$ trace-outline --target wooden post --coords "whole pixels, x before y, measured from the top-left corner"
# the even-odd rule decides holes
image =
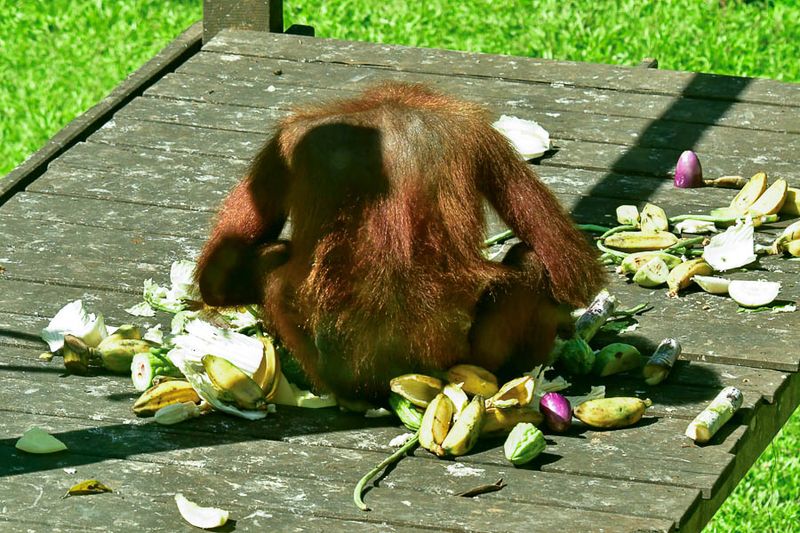
[[[205,43],[223,29],[231,28],[260,31],[283,33],[282,0],[203,0],[203,42]]]

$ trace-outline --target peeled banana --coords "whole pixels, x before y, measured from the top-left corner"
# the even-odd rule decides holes
[[[470,402],[461,413],[459,417],[450,429],[440,446],[446,454],[454,456],[460,456],[469,452],[474,446],[480,436],[485,413],[485,399],[480,395],[475,395]]]
[[[440,456],[444,456],[445,454],[442,444],[450,429],[452,422],[454,407],[452,401],[443,393],[439,393],[429,403],[422,418],[419,429],[419,442],[422,447],[433,453]]]
[[[501,408],[491,407],[486,409],[482,429],[482,435],[501,435],[509,433],[517,424],[522,422],[531,423],[537,426],[543,422],[544,418],[541,413],[530,406],[523,407]]]
[[[713,274],[713,269],[703,258],[696,258],[684,262],[678,265],[671,270],[666,280],[669,290],[669,296],[676,296],[679,291],[689,286],[692,282],[692,278],[697,275],[704,276],[708,276]]]
[[[225,358],[209,354],[202,357],[201,361],[208,377],[219,394],[221,400],[231,403],[248,410],[265,410],[267,406],[267,401],[262,387],[243,371]]]
[[[499,389],[496,376],[484,368],[474,365],[462,364],[451,367],[447,372],[447,380],[451,383],[461,383],[463,391],[469,395],[480,395],[486,397],[490,397],[497,393]]]
[[[152,416],[160,409],[169,405],[185,402],[200,403],[200,398],[189,382],[181,380],[171,380],[162,382],[146,390],[136,401],[133,406],[134,413],[138,416],[145,417]]]

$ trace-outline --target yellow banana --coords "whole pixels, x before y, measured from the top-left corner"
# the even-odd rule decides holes
[[[236,405],[244,409],[252,410],[257,409],[266,409],[267,403],[263,390],[253,379],[227,359],[209,354],[202,357],[202,363],[207,375],[220,394],[220,399]]]
[[[600,428],[619,428],[631,426],[640,420],[646,410],[652,403],[649,399],[643,400],[633,397],[616,397],[591,400],[581,403],[574,411],[574,415],[580,420],[591,427]]]
[[[485,414],[485,400],[481,395],[477,395],[472,398],[469,404],[465,407],[441,444],[441,447],[447,455],[460,456],[469,452],[473,447],[479,438]]]
[[[423,415],[419,430],[419,442],[422,447],[440,456],[446,455],[441,445],[450,430],[454,411],[454,406],[451,400],[443,393],[439,393],[429,403]]]
[[[532,376],[528,375],[522,377],[516,378],[504,384],[498,391],[498,392],[486,401],[486,407],[491,407],[506,408],[520,406],[524,406],[530,404],[534,396],[534,386],[535,382]]]
[[[482,431],[482,435],[501,435],[509,433],[519,422],[531,423],[537,426],[541,424],[544,418],[542,414],[529,406],[523,407],[500,408],[492,407],[486,409]]]
[[[663,231],[656,233],[644,233],[640,231],[623,231],[609,235],[604,239],[603,244],[610,248],[626,252],[636,252],[657,250],[669,248],[678,242],[678,238],[673,234],[667,231]]]
[[[159,409],[173,404],[187,402],[200,403],[200,398],[192,387],[189,382],[181,380],[171,380],[162,382],[146,390],[134,403],[133,410],[136,415],[144,417],[153,416]]]
[[[281,369],[279,357],[272,341],[269,337],[261,336],[258,337],[264,346],[264,356],[260,365],[253,375],[253,379],[262,389],[267,400],[271,400],[277,393],[278,387],[280,380]]]
[[[708,276],[713,274],[713,269],[703,258],[697,258],[683,262],[672,269],[667,277],[667,283],[670,296],[676,296],[679,291],[689,286],[692,282],[693,276]]]
[[[436,378],[422,374],[405,374],[397,377],[390,380],[390,387],[391,391],[405,398],[418,407],[426,408],[434,397],[441,392],[443,385],[442,381]]]
[[[490,397],[497,393],[499,389],[496,377],[489,371],[479,366],[467,364],[460,364],[454,366],[447,371],[447,380],[451,383],[462,383],[462,390],[469,395],[480,395],[486,397]]]

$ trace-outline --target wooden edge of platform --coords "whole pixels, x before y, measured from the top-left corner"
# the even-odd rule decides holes
[[[75,118],[49,140],[46,144],[0,180],[0,207],[15,194],[23,190],[47,169],[49,163],[77,143],[82,141],[102,126],[111,116],[134,98],[140,95],[165,74],[174,70],[187,59],[199,51],[202,44],[203,26],[200,20],[189,27],[150,60],[132,73],[99,102],[88,110]]]

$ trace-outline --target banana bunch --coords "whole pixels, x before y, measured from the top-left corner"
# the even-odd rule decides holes
[[[419,430],[419,441],[421,446],[439,456],[460,456],[469,452],[481,436],[492,437],[506,435],[520,422],[540,424],[544,418],[532,405],[535,380],[530,376],[517,377],[499,387],[497,377],[479,366],[462,364],[451,368],[443,374],[447,382],[434,377],[418,374],[408,374],[396,377],[391,382],[390,406],[409,430]]]
[[[70,374],[87,374],[89,366],[101,366],[114,373],[130,373],[132,361],[136,354],[147,352],[158,344],[142,339],[141,329],[132,325],[123,325],[112,334],[106,337],[95,347],[88,346],[81,338],[65,334],[63,352],[65,366]]]

